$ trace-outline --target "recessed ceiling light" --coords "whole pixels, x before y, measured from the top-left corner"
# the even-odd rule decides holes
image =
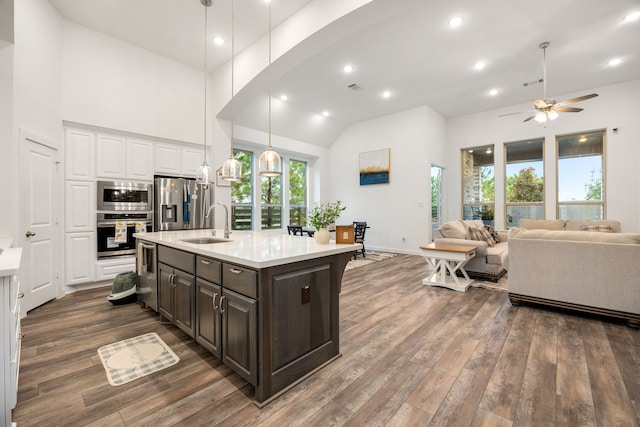
[[[462,17],[457,16],[450,19],[449,24],[450,27],[455,28],[459,27],[462,23],[463,21]]]
[[[322,114],[324,117],[328,117],[330,114],[329,112],[325,110],[325,111],[322,112]]]
[[[588,139],[584,136],[583,135],[580,139],[579,137],[579,142],[586,142],[587,140]]]
[[[349,73],[353,71],[353,66],[348,64],[349,65],[345,65],[343,69],[345,71],[343,72]]]
[[[223,45],[224,43],[224,39],[220,36],[214,36],[213,38],[213,42],[217,45]]]
[[[621,58],[614,58],[610,60],[609,59],[608,65],[613,67],[616,66],[620,65],[621,61],[622,62]]]
[[[486,151],[486,154],[490,154],[492,153],[492,149],[490,148],[489,147]]]
[[[498,93],[498,89],[494,88],[490,90],[489,93],[490,96],[496,96]]]
[[[382,97],[386,99],[386,98],[390,98],[391,96],[391,95],[390,91],[385,91],[382,93]]]
[[[633,22],[638,20],[639,18],[640,20],[640,11],[636,11],[625,16],[624,21],[625,22]]]
[[[288,96],[286,94],[282,94],[280,97],[280,98],[282,101],[286,101],[288,100]]]
[[[481,60],[474,65],[474,69],[477,70],[481,70],[485,68],[487,63]]]

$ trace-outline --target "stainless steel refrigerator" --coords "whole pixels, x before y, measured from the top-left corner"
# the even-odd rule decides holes
[[[154,183],[154,231],[212,228],[214,215],[205,218],[207,210],[214,200],[213,185],[209,185],[206,189],[196,183],[195,179],[186,178],[156,177]]]

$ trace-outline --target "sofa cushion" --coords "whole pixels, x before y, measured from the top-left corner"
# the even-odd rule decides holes
[[[521,219],[520,224],[520,228],[531,229],[558,230],[565,230],[565,220],[547,220],[525,219]]]
[[[640,245],[640,234],[634,233],[590,233],[582,231],[543,230],[530,230],[519,228],[511,228],[509,234],[509,239],[531,239],[552,240],[575,241],[581,241],[599,243],[625,244]]]
[[[446,222],[440,226],[439,231],[445,238],[450,238],[465,239],[467,236],[467,231],[465,225],[460,221],[450,221]]]
[[[487,248],[486,261],[488,264],[492,264],[503,265],[508,270],[508,262],[507,258],[508,250],[508,242],[501,242],[492,247]]]
[[[566,223],[565,230],[570,231],[591,231],[583,229],[583,227],[596,226],[607,226],[611,227],[614,233],[621,233],[621,224],[619,221],[611,220],[601,220],[597,221],[581,220],[567,220]]]

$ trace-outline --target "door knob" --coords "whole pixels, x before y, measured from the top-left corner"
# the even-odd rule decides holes
[[[31,237],[36,235],[36,233],[29,231],[28,230],[25,234],[26,237]]]

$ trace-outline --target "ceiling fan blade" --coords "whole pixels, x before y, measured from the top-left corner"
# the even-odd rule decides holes
[[[533,115],[523,120],[523,122],[526,122],[531,120],[536,117],[537,113],[536,115]]]
[[[555,106],[551,109],[560,112],[578,112],[583,111],[583,108],[568,107],[564,107],[560,106],[561,107]]]
[[[519,112],[516,112],[504,114],[497,116],[499,117],[503,117],[512,115],[521,114],[525,113],[527,111],[523,111]]]
[[[598,96],[598,94],[593,93],[595,94],[590,94],[571,99],[557,103],[556,106],[561,106],[569,104],[575,103],[589,99]]]
[[[543,108],[547,107],[547,103],[542,99],[537,99],[534,101],[534,105],[538,108]]]

